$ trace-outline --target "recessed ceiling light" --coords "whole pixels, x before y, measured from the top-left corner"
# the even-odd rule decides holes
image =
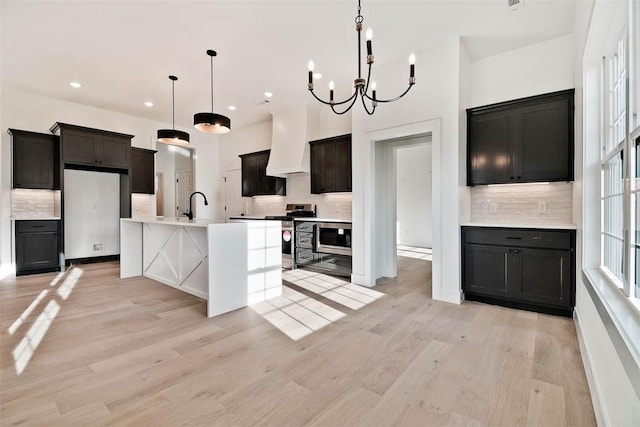
[[[268,98],[272,97],[273,95],[273,93],[266,91],[265,93],[264,91],[264,96]]]
[[[229,105],[228,108],[229,110],[234,111],[236,110],[236,107],[232,105]]]
[[[72,80],[69,84],[72,88],[76,88],[76,89],[81,87],[82,86],[79,82],[73,81]]]
[[[315,72],[313,75],[313,76],[315,79],[319,79],[322,78],[322,74],[318,72]]]
[[[154,105],[153,103],[149,101],[145,101],[144,104],[147,107],[153,107]]]

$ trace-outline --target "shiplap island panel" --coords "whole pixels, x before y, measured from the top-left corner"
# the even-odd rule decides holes
[[[121,278],[144,276],[207,300],[208,316],[211,317],[280,295],[282,291],[280,225],[279,221],[252,221],[244,223],[227,223],[216,221],[175,218],[154,218],[132,219],[121,219]]]

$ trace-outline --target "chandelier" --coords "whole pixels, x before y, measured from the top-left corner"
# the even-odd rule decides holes
[[[308,89],[315,98],[320,102],[331,107],[334,113],[341,115],[349,111],[360,96],[365,111],[370,115],[374,113],[378,103],[389,103],[398,100],[408,93],[415,83],[415,55],[411,54],[409,58],[410,67],[409,74],[409,84],[407,89],[397,97],[389,99],[381,99],[377,98],[376,89],[376,82],[370,80],[371,76],[371,69],[374,62],[374,56],[372,53],[372,31],[370,27],[366,32],[366,42],[367,52],[366,61],[368,65],[367,79],[362,78],[361,41],[361,36],[363,17],[361,14],[360,0],[358,0],[358,13],[355,20],[357,35],[358,57],[358,78],[354,80],[354,93],[348,98],[339,102],[334,100],[334,82],[330,80],[329,87],[329,101],[326,101],[315,95],[313,77],[314,65],[313,61],[309,61],[308,66],[309,70],[308,75]],[[340,111],[335,107],[346,105],[346,109]],[[365,98],[371,101],[371,105],[370,110],[365,101]],[[369,88],[371,88],[371,95],[369,95]]]

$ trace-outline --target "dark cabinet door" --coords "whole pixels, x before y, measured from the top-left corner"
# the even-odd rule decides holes
[[[100,163],[100,157],[98,139],[98,135],[80,131],[72,130],[65,130],[62,135],[62,145],[63,159],[65,163],[71,163],[91,165],[96,165]]]
[[[508,273],[508,268],[512,261],[509,256],[510,254],[507,248],[496,246],[492,246],[473,244],[466,244],[464,247],[464,280],[463,289],[467,292],[488,296],[501,297],[510,297],[512,294],[512,290],[509,284],[510,277]]]
[[[122,168],[128,168],[130,163],[130,140],[103,136],[99,142],[99,162],[102,166]]]
[[[136,193],[155,194],[155,180],[154,159],[155,151],[132,147],[131,152],[131,169],[132,193]]]
[[[35,272],[52,271],[57,269],[59,265],[59,254],[60,250],[59,239],[59,221],[16,221],[16,274],[20,275]]]
[[[270,149],[264,151],[240,155],[241,163],[242,197],[247,197],[263,195],[286,195],[286,178],[267,176],[266,171],[270,153]]]
[[[571,89],[467,110],[467,185],[519,182],[569,181],[574,180],[574,90]]]
[[[351,138],[349,134],[348,138],[344,138],[337,140],[335,144],[336,168],[335,191],[338,192],[352,192],[352,147]]]
[[[323,141],[321,142],[316,142],[311,145],[310,158],[311,163],[310,167],[311,171],[311,193],[318,194],[330,192],[334,192],[336,187],[336,174],[337,170],[336,159],[336,145],[332,142]]]
[[[54,135],[42,134],[32,132],[9,129],[12,139],[12,146],[13,154],[12,159],[13,181],[13,188],[42,189],[59,189],[58,141],[58,137]]]
[[[570,105],[565,98],[557,101],[526,107],[516,111],[514,120],[521,129],[519,151],[515,153],[515,159],[517,159],[516,170],[522,181],[557,181],[573,179],[573,153],[571,149],[571,144],[567,143],[571,131],[569,121],[574,119],[569,109]]]
[[[573,306],[572,297],[572,290],[571,271],[572,267],[570,251],[541,249],[519,248],[515,258],[517,265],[513,282],[513,297],[523,301],[569,308]]]
[[[310,142],[310,149],[311,193],[316,194],[335,192],[350,192],[352,189],[351,134],[344,135]]]
[[[514,175],[512,170],[511,117],[509,111],[489,112],[471,117],[469,121],[469,131],[474,137],[468,148],[469,164],[469,176],[473,184],[504,183],[513,181]]]

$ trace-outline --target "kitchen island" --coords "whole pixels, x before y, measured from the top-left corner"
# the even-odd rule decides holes
[[[240,223],[230,223],[197,219],[153,217],[121,219],[120,236],[120,278],[144,276],[207,300],[207,316],[211,317],[280,295],[282,290],[280,223],[276,221],[255,221]]]

